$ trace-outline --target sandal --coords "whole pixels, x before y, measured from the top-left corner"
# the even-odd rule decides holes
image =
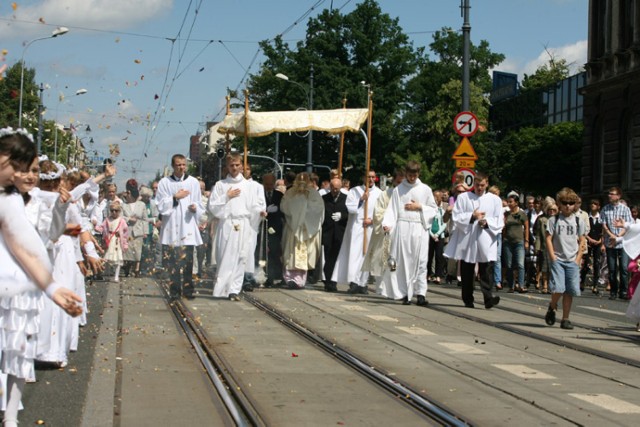
[[[597,295],[599,294],[599,290],[598,290],[597,286],[593,286],[592,289],[591,288],[593,294]]]
[[[541,291],[542,294],[549,294],[549,291],[547,287],[544,287]]]

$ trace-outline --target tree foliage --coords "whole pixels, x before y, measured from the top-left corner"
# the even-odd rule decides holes
[[[388,154],[396,144],[399,134],[396,122],[406,98],[404,83],[416,69],[417,57],[410,41],[395,19],[382,12],[378,3],[372,0],[365,0],[351,13],[344,15],[337,10],[326,10],[308,21],[306,39],[298,43],[294,51],[279,38],[261,43],[266,59],[259,74],[252,76],[249,86],[252,108],[260,110],[285,110],[308,107],[309,73],[313,65],[314,80],[313,109],[341,108],[343,98],[348,108],[367,108],[367,88],[360,82],[366,82],[373,91],[373,131],[371,148],[372,167],[391,168],[391,158]],[[365,142],[360,134],[347,134],[345,138],[345,153],[343,164],[358,183],[363,174],[365,161]],[[314,133],[313,155],[314,163],[337,167],[338,140],[319,133]],[[293,135],[280,135],[281,149],[286,151],[286,156],[300,160],[306,158],[306,139]],[[286,82],[275,77],[277,73],[285,74],[291,81]]]
[[[541,66],[531,75],[525,74],[521,86],[521,90],[525,92],[537,89],[543,89],[561,81],[569,76],[569,66],[567,63],[566,59],[558,58],[551,52],[547,51],[549,57],[549,61]]]
[[[499,142],[492,141],[488,142],[482,147],[483,151],[478,153],[481,158],[485,158],[487,167],[492,176],[492,182],[496,183],[506,190],[514,190],[528,194],[547,195],[553,196],[562,187],[568,186],[576,190],[580,189],[581,163],[581,152],[583,129],[583,124],[575,122],[566,122],[542,127],[528,127],[509,133]]]

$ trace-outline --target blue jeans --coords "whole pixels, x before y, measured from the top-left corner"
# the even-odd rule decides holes
[[[627,270],[629,262],[629,258],[625,251],[621,248],[606,248],[607,265],[609,270],[610,293],[614,296],[625,297],[627,294],[628,276],[628,272]],[[618,272],[620,279],[618,282]]]
[[[518,272],[518,286],[525,286],[525,257],[524,242],[510,242],[505,240],[503,243],[504,254],[507,271],[507,284],[509,288],[513,288],[513,284],[514,278],[513,271],[517,266]]]
[[[493,270],[493,277],[494,275],[493,285],[501,283],[502,279],[502,236],[503,235],[499,234],[497,240],[497,258],[494,263]]]

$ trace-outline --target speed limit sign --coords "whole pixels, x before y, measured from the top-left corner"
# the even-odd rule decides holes
[[[471,189],[472,189],[474,185],[475,173],[473,170],[466,168],[459,168],[461,169],[457,169],[453,175],[452,179],[452,183],[455,184],[456,182],[456,176],[460,173],[462,173],[464,178],[464,183]]]

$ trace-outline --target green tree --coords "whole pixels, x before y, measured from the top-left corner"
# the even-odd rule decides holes
[[[509,133],[499,142],[491,142],[482,148],[492,153],[486,155],[486,159],[492,159],[489,169],[503,189],[513,189],[530,194],[549,195],[554,196],[559,189],[566,186],[576,189],[580,189],[580,178],[581,152],[583,132],[583,124],[579,122],[566,122],[542,127],[528,127]],[[478,153],[481,158],[486,153]]]
[[[549,55],[549,61],[541,66],[531,75],[524,74],[524,77],[521,86],[521,90],[524,92],[530,91],[538,89],[543,89],[561,81],[569,76],[569,66],[565,58],[556,58],[555,55],[547,50],[547,54]]]
[[[428,55],[423,55],[419,60],[418,72],[407,84],[408,100],[401,123],[404,137],[396,152],[398,161],[414,152],[421,153],[423,163],[428,167],[431,186],[448,186],[454,169],[454,164],[450,157],[461,139],[454,133],[452,125],[455,115],[461,111],[461,85],[463,36],[446,27],[434,34],[430,49],[435,56],[434,60],[429,59]],[[488,71],[504,60],[504,55],[492,52],[487,41],[481,40],[477,46],[472,44],[470,48],[470,108],[479,118],[481,123],[486,126],[488,117],[487,102],[484,94],[488,93],[491,87],[491,79]],[[474,138],[474,147],[484,137],[479,133]]]
[[[6,77],[0,81],[0,122],[4,126],[18,127],[18,117],[20,94],[20,85],[22,65],[19,61],[6,69]],[[35,116],[39,104],[38,91],[38,87],[35,82],[35,69],[31,68],[25,68],[24,77],[23,116]],[[27,128],[30,132],[34,132],[37,128]],[[23,126],[25,120],[23,118]]]
[[[372,167],[390,169],[392,165],[391,155],[398,140],[397,120],[407,99],[404,83],[416,69],[417,57],[410,41],[399,25],[398,20],[382,12],[377,2],[373,0],[365,0],[351,13],[344,15],[338,10],[324,10],[318,16],[308,21],[306,38],[292,49],[279,38],[261,43],[266,59],[259,74],[251,76],[249,85],[252,108],[260,110],[287,110],[308,107],[308,85],[311,66],[314,71],[314,109],[341,108],[343,98],[347,99],[347,108],[367,108],[367,90],[360,82],[366,82],[373,90],[373,103]],[[344,167],[354,166],[349,172],[358,183],[364,171],[365,155],[365,145],[362,136],[355,134],[347,134],[345,140],[345,156],[343,162]],[[316,132],[314,136],[313,156],[315,164],[337,165],[338,139]],[[306,139],[293,135],[280,135],[281,151],[286,152],[286,156],[303,163],[306,158]],[[275,73],[282,73],[302,85],[304,89],[276,78]],[[269,146],[266,152],[272,153],[273,142],[265,144],[262,138],[259,147]]]

